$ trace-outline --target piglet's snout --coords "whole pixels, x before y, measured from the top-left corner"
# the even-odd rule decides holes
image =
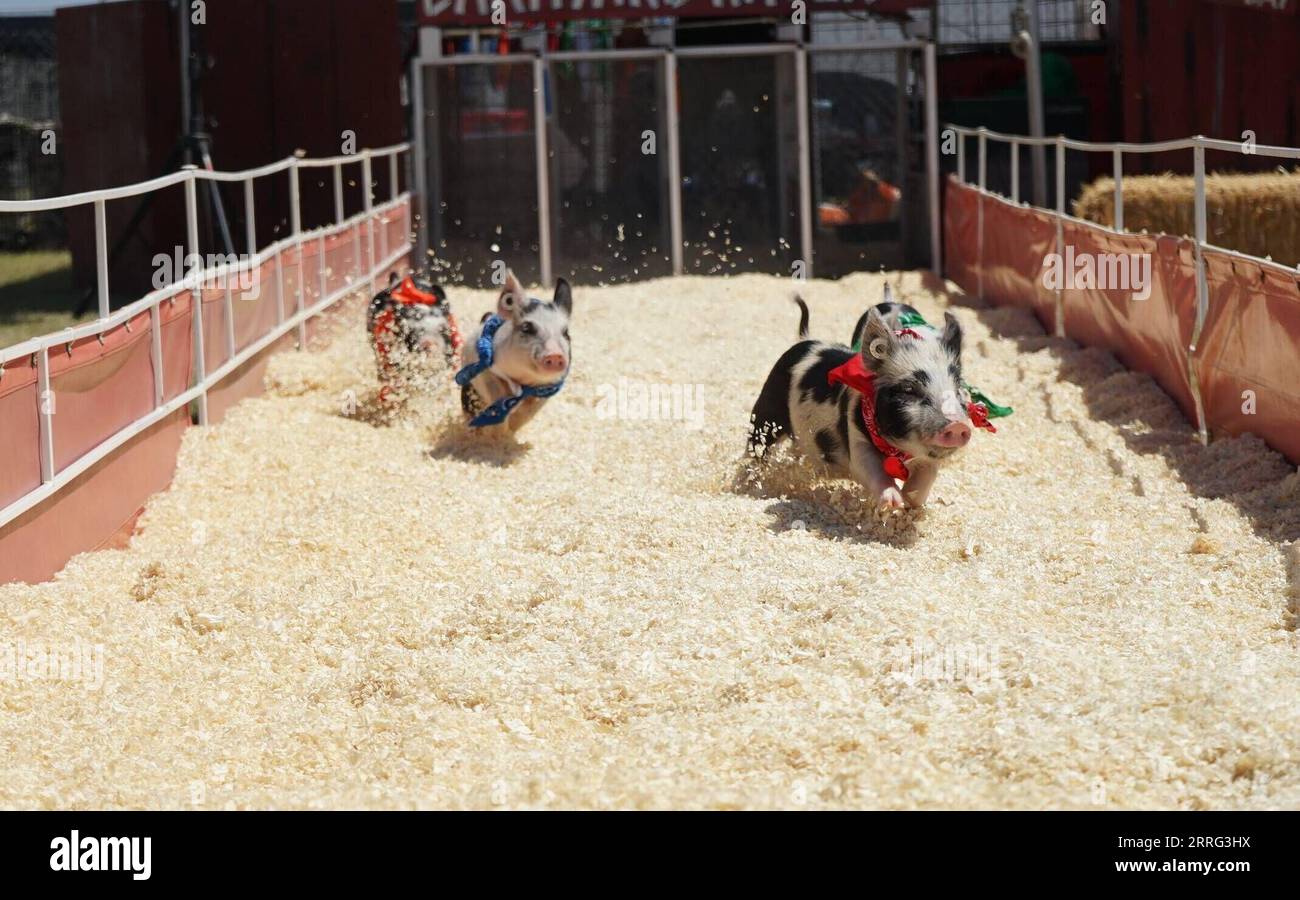
[[[547,372],[560,372],[564,371],[567,365],[567,361],[566,356],[562,353],[547,353],[540,358],[539,363],[542,369]]]
[[[944,429],[939,432],[931,439],[931,443],[939,447],[952,448],[964,447],[969,441],[971,436],[971,427],[963,422],[950,422]]]

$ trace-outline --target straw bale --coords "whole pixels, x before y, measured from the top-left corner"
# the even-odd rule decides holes
[[[1206,179],[1207,233],[1209,243],[1291,266],[1300,265],[1300,169],[1290,172],[1280,169],[1274,172],[1250,174],[1231,173],[1209,174]],[[1169,174],[1123,177],[1124,229],[1133,232],[1165,233],[1177,236],[1195,236],[1194,178]],[[1074,204],[1075,216],[1113,228],[1114,222],[1114,179],[1103,176],[1085,187]]]

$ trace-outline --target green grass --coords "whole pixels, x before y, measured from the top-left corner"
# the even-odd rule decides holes
[[[70,253],[62,249],[0,253],[0,347],[7,347],[32,337],[58,331],[76,323],[93,319],[97,313],[93,311],[76,320],[71,314],[85,293],[73,285]]]

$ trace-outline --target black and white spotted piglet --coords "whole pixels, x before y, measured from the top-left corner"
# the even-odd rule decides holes
[[[376,360],[380,380],[386,391],[415,376],[426,375],[431,368],[451,367],[456,364],[461,338],[444,289],[418,274],[402,278],[393,272],[388,287],[373,298],[367,310],[367,329]]]
[[[968,443],[972,433],[961,369],[962,330],[955,317],[946,312],[943,331],[902,326],[898,317],[917,312],[909,305],[893,303],[887,287],[884,302],[866,311],[854,332],[862,351],[839,344],[804,339],[789,348],[775,364],[753,408],[749,452],[762,457],[774,441],[789,436],[799,445],[813,447],[833,470],[843,471],[867,487],[882,510],[923,506],[940,467]],[[807,338],[807,307],[796,297],[802,311],[799,338]]]

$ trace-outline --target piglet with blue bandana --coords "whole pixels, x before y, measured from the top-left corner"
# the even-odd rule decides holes
[[[531,420],[548,398],[560,391],[572,365],[569,326],[572,310],[572,294],[568,282],[558,278],[551,302],[529,297],[513,272],[508,272],[494,312],[484,316],[478,329],[467,338],[462,352],[464,365],[454,379],[462,387],[462,406],[473,428],[503,426],[512,433]]]

